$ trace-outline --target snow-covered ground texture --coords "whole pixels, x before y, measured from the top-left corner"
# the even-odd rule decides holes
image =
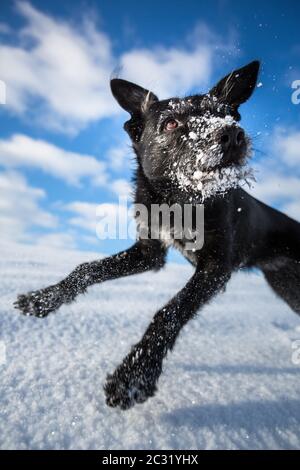
[[[57,313],[43,319],[22,316],[11,306],[17,294],[45,286],[58,280],[80,262],[94,258],[94,254],[56,251],[30,247],[1,246],[1,278],[0,339],[6,348],[6,360],[0,366],[1,387],[0,402],[0,448],[39,449],[274,449],[282,448],[291,449],[300,448],[300,365],[294,364],[292,358],[294,341],[300,338],[300,318],[273,294],[259,274],[236,274],[230,282],[226,293],[219,296],[185,327],[173,351],[166,360],[156,396],[145,403],[124,412],[106,406],[102,387],[107,373],[112,372],[134,342],[138,341],[156,309],[161,306],[185,283],[192,271],[190,266],[171,264],[159,273],[150,273],[109,282],[93,287],[74,304],[62,307]]]

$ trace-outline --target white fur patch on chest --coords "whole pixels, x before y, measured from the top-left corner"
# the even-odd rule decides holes
[[[176,249],[180,252],[181,252],[184,257],[189,260],[192,264],[196,265],[197,263],[197,257],[195,251],[197,250],[187,250],[186,248],[186,244],[189,243],[190,245],[190,241],[186,243],[182,240],[178,239],[175,239],[169,232],[165,230],[161,230],[160,233],[160,239],[165,247],[168,248],[172,247]]]

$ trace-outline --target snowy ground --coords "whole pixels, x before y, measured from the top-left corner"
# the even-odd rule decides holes
[[[238,274],[232,279],[225,294],[221,295],[185,328],[174,350],[165,363],[165,370],[159,382],[159,391],[153,399],[126,412],[108,408],[105,404],[102,387],[107,373],[112,372],[133,343],[138,340],[154,312],[182,286],[192,271],[188,266],[170,265],[159,273],[149,273],[93,287],[73,305],[62,307],[59,312],[45,319],[27,318],[20,315],[11,306],[17,294],[41,287],[58,280],[79,262],[92,258],[90,253],[66,253],[48,250],[46,254],[41,249],[1,246],[1,276],[0,340],[6,346],[6,360],[0,367],[1,386],[0,403],[0,448],[43,449],[197,449],[300,448],[300,366],[292,363],[292,342],[300,338],[300,320],[288,307],[275,297],[259,274]]]

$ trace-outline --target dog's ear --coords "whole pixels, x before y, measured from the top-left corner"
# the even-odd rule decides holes
[[[248,100],[252,94],[255,88],[257,80],[260,65],[259,61],[253,61],[247,65],[230,73],[217,83],[217,85],[210,90],[209,94],[218,98],[218,100],[226,103],[236,108],[241,104]]]
[[[114,97],[123,109],[130,113],[132,116],[136,116],[140,115],[154,102],[158,101],[158,97],[151,92],[133,83],[120,79],[112,79],[110,83],[112,93]]]

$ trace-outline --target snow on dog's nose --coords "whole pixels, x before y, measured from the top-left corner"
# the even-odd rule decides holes
[[[202,201],[213,195],[226,193],[229,189],[244,183],[253,178],[252,172],[246,165],[246,159],[250,150],[247,137],[237,121],[230,115],[222,117],[208,112],[199,116],[191,116],[187,122],[188,132],[181,137],[186,147],[185,151],[181,156],[180,160],[172,171],[170,176],[177,181],[181,189],[189,192],[192,190],[199,194]]]
[[[241,151],[245,146],[246,142],[244,132],[237,122],[230,116],[220,117],[207,113],[201,116],[192,116],[188,121],[189,132],[187,136],[183,136],[183,140],[186,141],[191,153],[195,158],[196,168],[204,170],[211,169],[229,161],[229,156],[233,156],[234,151],[237,158],[230,159],[235,163],[241,155]]]

